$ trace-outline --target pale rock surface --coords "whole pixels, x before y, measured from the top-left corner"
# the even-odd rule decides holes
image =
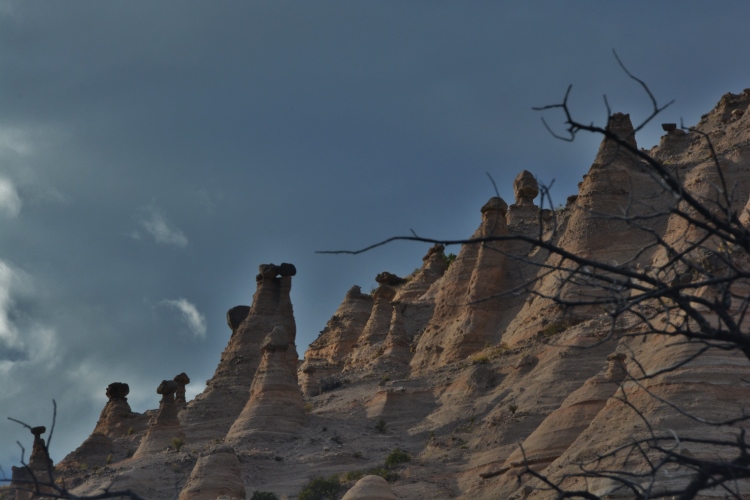
[[[261,344],[274,327],[281,326],[289,337],[292,348],[287,351],[289,365],[296,370],[297,357],[295,345],[296,329],[290,296],[292,278],[297,272],[292,264],[264,264],[259,266],[259,273],[256,278],[257,286],[252,305],[245,316],[243,306],[234,307],[227,315],[229,325],[232,329],[232,335],[214,375],[206,384],[206,389],[185,407],[179,414],[186,433],[192,443],[211,442],[215,439],[222,439],[244,408],[249,396],[254,377],[261,360]]]
[[[198,459],[187,482],[179,495],[179,500],[213,500],[223,496],[230,498],[245,499],[246,492],[242,477],[242,471],[240,462],[232,447],[224,445],[220,445],[211,448],[207,454]]]
[[[373,475],[369,475],[360,479],[342,498],[342,500],[397,500],[397,498],[391,489],[387,481],[379,476]]]
[[[302,432],[305,420],[304,404],[297,379],[297,373],[289,364],[289,353],[294,347],[287,332],[278,325],[266,338],[262,345],[262,359],[250,389],[250,396],[245,407],[228,432],[226,438],[228,442],[243,444],[251,441],[255,442],[265,440],[289,440],[298,437]]]

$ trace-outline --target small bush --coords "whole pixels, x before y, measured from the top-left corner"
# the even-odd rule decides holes
[[[107,456],[106,460],[106,464],[108,465],[112,463],[113,459],[113,454],[111,453]]]
[[[279,498],[276,494],[272,492],[254,490],[250,500],[279,500]]]
[[[361,451],[357,451],[353,453],[353,458],[358,459],[364,458],[363,457],[363,455]]]
[[[304,405],[304,409],[305,413],[309,413],[308,414],[312,412],[314,408],[314,405],[311,403],[309,402]]]
[[[339,378],[335,376],[332,376],[323,378],[319,382],[319,387],[320,393],[322,393],[334,390],[342,386],[343,382]]]
[[[184,439],[177,437],[176,437],[172,439],[172,445],[177,452],[179,452],[182,447],[185,443]]]
[[[508,405],[508,408],[511,414],[513,415],[517,411],[518,407],[516,404],[512,403]]]
[[[388,456],[385,460],[385,466],[388,468],[392,468],[404,463],[410,462],[411,458],[409,454],[403,451],[396,447]]]
[[[351,481],[356,481],[364,477],[364,472],[357,470],[353,471],[348,471],[344,476],[344,480],[348,482]]]
[[[481,353],[477,353],[471,357],[471,360],[472,364],[485,364],[489,363],[489,357],[486,355]]]
[[[128,430],[128,436],[130,436],[134,434],[134,428],[132,427],[131,426]]]
[[[135,451],[136,450],[131,449],[127,449],[126,453],[126,457],[129,458],[130,458],[134,455]]]
[[[375,426],[376,430],[381,433],[385,433],[387,430],[387,423],[383,418],[379,419]]]
[[[453,253],[449,253],[448,255],[444,255],[445,262],[448,268],[454,261],[455,261],[457,256]]]
[[[563,332],[572,327],[582,322],[581,320],[571,319],[562,320],[554,321],[546,325],[541,331],[542,335],[547,336],[547,337],[556,335]]]
[[[385,468],[373,468],[365,471],[365,475],[376,475],[382,477],[388,481],[389,483],[397,481],[399,478],[398,474]]]
[[[79,470],[84,471],[88,469],[88,465],[85,463],[79,463],[77,467]]]
[[[341,484],[338,476],[333,475],[326,479],[321,476],[312,478],[308,484],[304,486],[297,496],[298,500],[335,500],[341,488]]]

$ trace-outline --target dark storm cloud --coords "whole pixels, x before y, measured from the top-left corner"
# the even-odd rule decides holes
[[[156,384],[187,369],[194,394],[212,373],[229,336],[223,313],[233,305],[250,303],[258,263],[292,261],[299,270],[292,289],[301,354],[354,283],[369,289],[380,270],[409,274],[427,248],[403,243],[351,260],[313,254],[316,249],[360,246],[410,229],[439,237],[469,236],[479,222],[479,207],[494,193],[483,172],[492,172],[506,201],[512,198],[511,181],[524,167],[554,186],[556,203],[572,193],[593,159],[598,140],[584,137],[571,146],[551,139],[530,107],[559,101],[569,83],[574,84],[571,102],[580,117],[601,122],[605,112],[601,95],[606,92],[614,108],[644,119],[649,103],[639,88],[620,71],[610,52],[615,47],[629,68],[648,82],[659,99],[678,102],[637,138],[644,147],[658,142],[660,121],[696,122],[724,93],[748,87],[747,3],[700,4],[636,2],[618,6],[596,2],[544,2],[498,5],[438,2],[382,3],[200,2],[163,3],[145,2],[3,3],[0,10],[0,260],[12,277],[1,282],[0,415],[24,419],[33,425],[49,423],[52,397],[59,402],[59,428],[53,450],[56,461],[82,441],[95,425],[107,382],[121,380],[131,384],[130,401],[138,412],[157,406]],[[19,459],[13,441],[29,442],[26,432],[0,419],[0,462],[5,470]],[[549,122],[560,128],[560,116],[550,113]]]

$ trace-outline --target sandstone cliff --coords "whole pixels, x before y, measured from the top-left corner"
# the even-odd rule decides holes
[[[666,303],[644,314],[650,322],[667,325],[664,335],[644,335],[643,320],[615,313],[595,301],[602,289],[571,273],[572,264],[513,236],[539,236],[575,255],[660,275],[666,284],[690,285],[697,268],[722,276],[723,268],[750,269],[749,258],[737,249],[721,248],[700,225],[666,213],[676,203],[651,174],[643,159],[605,138],[580,188],[564,209],[543,210],[533,202],[539,191],[532,173],[523,170],[514,180],[515,202],[510,207],[496,196],[482,207],[480,223],[472,238],[495,237],[499,239],[463,246],[452,263],[439,245],[429,250],[418,272],[406,278],[383,272],[372,296],[353,286],[298,368],[293,311],[289,297],[293,266],[261,266],[252,307],[238,306],[227,313],[232,337],[206,390],[177,414],[179,404],[164,400],[145,431],[145,416],[131,413],[121,387],[114,384],[92,438],[62,463],[100,463],[105,450],[116,450],[100,476],[69,467],[58,467],[77,494],[93,494],[114,481],[152,499],[174,498],[176,482],[183,498],[249,495],[255,489],[295,496],[311,477],[337,475],[346,481],[347,498],[554,498],[554,493],[524,471],[527,467],[568,488],[584,488],[606,498],[629,498],[629,492],[610,479],[574,477],[582,463],[649,434],[649,427],[685,435],[736,441],[738,427],[708,426],[676,409],[713,421],[742,415],[741,402],[750,397],[750,365],[741,352],[715,349],[702,353],[703,344],[687,343],[669,334],[668,325],[677,324]],[[750,90],[740,95],[729,94],[689,132],[666,123],[661,143],[646,153],[679,174],[687,191],[711,208],[721,196],[747,227],[750,218]],[[731,285],[733,294],[722,296],[712,284],[690,291],[696,299],[725,300],[729,314],[737,315],[746,304],[750,283],[745,278]],[[608,130],[634,147],[637,141],[628,115],[616,113],[609,119]],[[694,470],[678,466],[666,469],[655,490],[684,486]],[[693,457],[712,458],[719,452],[711,445],[698,442],[680,445]],[[132,459],[117,453],[129,434],[141,447]],[[383,464],[396,447],[410,458],[386,471]],[[166,431],[185,438],[185,447],[175,450],[158,433]],[[629,456],[629,471],[645,471],[648,455]],[[596,469],[622,467],[621,456],[593,462]],[[703,134],[710,137],[723,173],[719,175]],[[658,247],[659,240],[685,252],[680,259]],[[741,497],[750,496],[750,484],[737,481]],[[390,485],[367,474],[387,474]],[[573,302],[569,307],[557,306],[554,299]],[[742,328],[750,328],[750,319],[740,318]]]

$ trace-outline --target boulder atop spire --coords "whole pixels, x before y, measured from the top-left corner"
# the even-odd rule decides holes
[[[538,184],[534,176],[528,170],[524,170],[518,174],[518,175],[514,181],[514,188],[516,203],[517,206],[534,206],[533,200],[539,194]]]
[[[503,216],[507,213],[508,207],[507,203],[503,199],[499,197],[492,197],[481,209],[481,213],[484,214],[490,211],[499,211]]]

